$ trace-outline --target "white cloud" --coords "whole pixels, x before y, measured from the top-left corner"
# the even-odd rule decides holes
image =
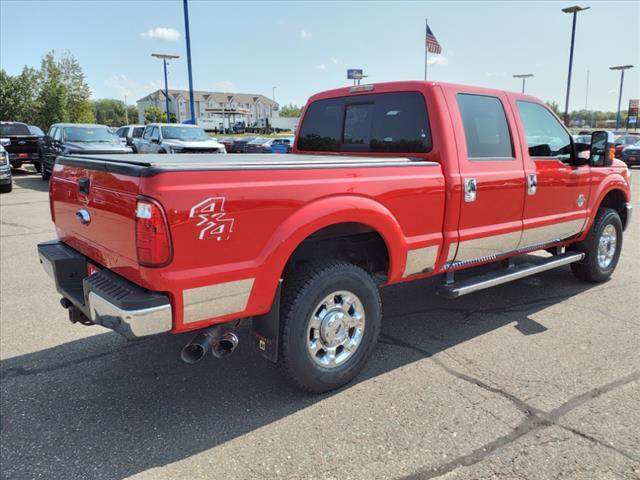
[[[335,57],[331,57],[330,59],[330,63],[334,65],[341,65],[342,63],[343,62],[339,59]]]
[[[141,33],[142,37],[150,39],[157,39],[171,41],[175,41],[179,40],[180,36],[180,32],[173,28],[163,27],[155,27],[157,28],[150,29],[145,32]]]
[[[300,32],[300,37],[303,39],[308,39],[312,37],[312,32],[302,29]]]
[[[327,70],[327,65],[323,63],[316,66],[316,68],[320,70],[325,71]]]
[[[105,80],[105,84],[113,93],[113,98],[123,99],[126,95],[128,104],[133,104],[139,99],[158,89],[163,87],[161,81],[154,81],[140,82],[130,79],[125,74],[120,74],[109,77]]]
[[[439,65],[443,66],[448,65],[449,61],[448,58],[442,55],[436,55],[429,57],[427,63],[429,65]]]

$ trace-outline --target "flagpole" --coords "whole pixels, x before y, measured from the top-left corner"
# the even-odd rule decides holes
[[[427,73],[428,55],[427,38],[428,26],[428,22],[426,18],[425,19],[425,27],[424,31],[425,35],[423,45],[424,50],[425,48],[424,72],[424,79],[426,82],[427,78]]]

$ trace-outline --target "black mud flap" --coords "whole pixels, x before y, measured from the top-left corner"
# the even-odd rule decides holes
[[[282,280],[280,281],[276,293],[271,309],[264,315],[252,317],[252,333],[256,347],[263,356],[272,362],[276,363],[278,359],[279,333],[280,308],[281,288]]]

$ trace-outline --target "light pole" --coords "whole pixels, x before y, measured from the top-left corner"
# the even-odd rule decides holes
[[[514,73],[513,78],[521,78],[522,80],[522,92],[524,95],[525,91],[525,87],[526,79],[534,76],[534,74],[515,74]]]
[[[164,70],[165,92],[165,101],[167,120],[168,124],[170,121],[169,98],[168,84],[167,65],[167,60],[176,59],[180,57],[178,55],[153,53],[152,56],[163,60]]]
[[[563,13],[573,13],[572,31],[570,53],[568,76],[567,85],[565,106],[564,117],[564,123],[568,126],[569,121],[568,114],[570,91],[572,68],[575,34],[577,13],[581,11],[589,9],[590,7],[571,6],[573,7],[562,8]]]
[[[191,59],[190,38],[189,21],[188,4],[188,0],[183,0],[184,13],[185,29],[186,46],[187,54],[188,76],[189,88],[189,97],[191,117],[189,123],[196,125],[194,98],[193,90],[192,73]]]
[[[620,85],[619,95],[618,102],[616,120],[616,130],[618,130],[620,122],[620,117],[621,103],[623,86],[624,74],[625,70],[635,67],[632,65],[622,65],[620,66],[616,66],[608,67],[612,70],[618,70],[621,72]]]
[[[277,87],[276,86],[272,86],[272,99],[275,103],[275,91]]]

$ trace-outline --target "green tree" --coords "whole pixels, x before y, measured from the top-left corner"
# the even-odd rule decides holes
[[[35,123],[44,130],[48,129],[50,125],[54,123],[67,121],[68,117],[67,112],[67,94],[65,86],[62,80],[62,74],[58,65],[54,57],[54,53],[52,50],[42,58],[40,72],[40,79],[38,99],[38,112]]]
[[[127,109],[127,119],[130,124],[137,124],[138,122],[138,110],[137,106],[131,105],[130,105],[126,107]]]
[[[162,111],[159,107],[154,106],[146,107],[144,112],[145,124],[149,123],[160,122],[167,122],[166,112]]]
[[[25,66],[20,74],[16,76],[9,75],[4,70],[0,70],[0,119],[18,121],[29,123],[33,123],[38,111],[38,106],[37,99],[38,93],[39,73],[37,70]]]
[[[120,126],[125,124],[126,120],[126,108],[123,101],[112,99],[101,99],[93,102],[93,114],[97,123],[112,126]]]
[[[67,109],[68,121],[76,123],[93,123],[95,120],[90,99],[91,91],[85,80],[85,76],[79,62],[67,51],[57,64],[60,71],[61,80],[65,88],[66,94]]]
[[[289,104],[291,105],[285,105],[280,108],[279,116],[282,117],[300,117],[302,109],[303,108],[296,106],[298,105]]]
[[[547,101],[547,106],[559,117],[561,117],[562,116],[558,103],[554,101]]]

